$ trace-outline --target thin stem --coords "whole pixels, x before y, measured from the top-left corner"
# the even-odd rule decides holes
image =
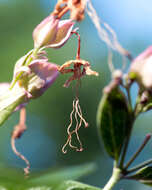
[[[131,128],[128,130],[130,130],[126,139],[126,143],[125,143],[122,155],[119,166],[121,168],[123,168],[124,163],[126,154],[127,152],[128,147],[130,138],[131,136],[132,128],[135,118],[133,117],[131,122],[129,126],[127,127]]]
[[[79,33],[75,31],[73,31],[70,33],[77,35],[78,39],[78,47],[77,52],[76,59],[80,59],[80,49],[81,41]]]
[[[113,169],[113,173],[110,179],[103,189],[104,190],[112,190],[112,189],[120,179],[121,177],[121,170],[118,168],[114,167]]]
[[[141,145],[132,157],[128,162],[124,168],[125,169],[127,169],[137,157],[144,148],[150,139],[151,138],[151,134],[147,134],[142,144]]]
[[[127,86],[126,90],[127,92],[128,100],[129,106],[129,108],[132,112],[132,104],[130,91],[130,87],[128,86]]]
[[[26,108],[23,107],[20,111],[20,119],[19,124],[25,124],[26,120]]]
[[[129,141],[131,133],[130,133],[127,138],[126,141],[123,152],[119,166],[121,168],[123,168],[123,163],[124,165],[125,158],[127,151],[129,143]]]
[[[127,170],[126,174],[132,173],[150,164],[152,164],[152,159],[150,159],[146,161],[128,170]]]

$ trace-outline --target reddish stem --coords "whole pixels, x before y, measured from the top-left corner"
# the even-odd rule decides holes
[[[73,31],[70,33],[77,35],[78,39],[78,47],[77,52],[76,59],[80,59],[80,47],[81,43],[80,34],[78,32],[74,31]]]

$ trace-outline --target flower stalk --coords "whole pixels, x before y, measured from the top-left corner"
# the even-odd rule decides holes
[[[115,185],[117,184],[121,177],[121,170],[118,168],[114,167],[113,170],[113,171],[112,175],[110,179],[103,189],[101,190],[112,190]]]

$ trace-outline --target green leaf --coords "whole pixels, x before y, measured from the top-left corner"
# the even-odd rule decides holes
[[[130,179],[136,180],[146,185],[152,186],[152,166],[147,166],[139,170],[133,175],[128,177]]]
[[[55,190],[70,190],[68,189],[73,190],[101,190],[101,188],[99,188],[92,186],[81,183],[80,182],[72,181],[68,180],[70,181],[65,181],[60,184],[54,188],[52,189]]]
[[[75,166],[67,168],[64,168],[56,170],[52,170],[49,172],[46,173],[32,174],[28,177],[30,178],[25,178],[23,174],[15,170],[11,170],[3,168],[0,169],[0,188],[1,186],[9,190],[31,190],[29,189],[36,190],[49,190],[49,188],[53,189],[64,181],[69,180],[75,180],[85,175],[87,175],[94,171],[95,169],[95,165],[93,164],[85,164],[83,165]]]
[[[99,135],[99,138],[103,140],[105,148],[109,155],[116,160],[118,160],[120,155],[123,144],[128,134],[129,123],[130,121],[130,116],[125,96],[121,90],[117,87],[113,89],[108,93],[104,92],[103,96],[99,105],[97,113],[97,123]]]
[[[31,187],[25,190],[52,190],[52,187],[44,186],[38,186],[36,187]]]
[[[52,189],[52,185],[51,187],[49,186],[39,186],[27,188],[26,190],[70,190],[68,189],[73,190],[102,190],[102,189],[92,186],[85,184],[75,181],[74,181],[68,180],[70,181],[66,181],[59,183],[54,187]]]
[[[56,170],[58,171],[53,171],[49,173],[38,176],[30,180],[29,179],[29,183],[33,184],[48,185],[57,184],[62,181],[69,180],[75,180],[83,176],[87,175],[91,173],[95,170],[95,165],[93,164],[85,164],[83,165],[75,166],[67,168]]]

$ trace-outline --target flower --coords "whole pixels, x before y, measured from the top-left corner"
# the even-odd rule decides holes
[[[64,45],[66,41],[70,38],[72,29],[74,24],[71,19],[64,20],[60,20],[53,15],[51,15],[47,17],[34,29],[33,33],[33,37],[34,43],[35,48],[46,47],[54,48],[58,48]]]
[[[55,81],[59,74],[57,65],[53,63],[51,63],[44,59],[38,59],[33,61],[28,65],[30,66],[22,66],[20,59],[14,70],[13,82],[14,81],[16,80],[16,76],[18,76],[18,73],[22,73],[20,77],[17,81],[12,89],[10,89],[10,84],[8,83],[1,83],[0,85],[1,89],[0,98],[0,125],[4,124],[3,123],[13,112],[18,110],[25,106],[30,100],[38,97],[42,95]],[[19,64],[20,62],[21,66],[19,68]],[[23,60],[22,57],[21,60]]]
[[[91,68],[89,67],[91,67],[89,62],[81,59],[78,59],[74,60],[70,60],[65,63],[61,66],[59,68],[60,73],[62,74],[71,73],[72,71],[73,75],[65,82],[64,87],[69,87],[70,83],[74,80],[78,80],[82,77],[86,75],[93,75],[98,76],[98,73],[95,71],[91,70]],[[73,68],[70,68],[70,67],[73,63]]]
[[[130,68],[129,75],[130,79],[136,80],[139,84],[140,85],[145,88],[148,89],[152,88],[152,46],[149,47],[136,58],[135,59],[132,63]]]

